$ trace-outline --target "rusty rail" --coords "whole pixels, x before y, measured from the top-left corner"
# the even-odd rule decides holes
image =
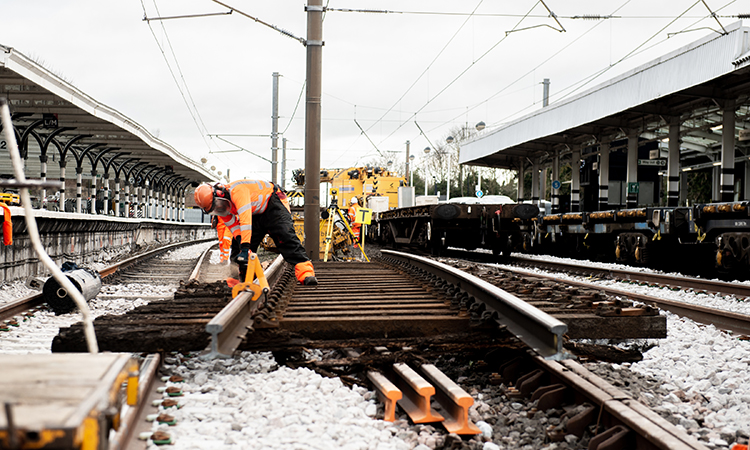
[[[626,393],[618,389],[592,373],[575,361],[569,360],[556,362],[534,357],[535,363],[550,375],[552,382],[561,381],[589,400],[596,408],[596,415],[590,407],[584,411],[576,420],[571,419],[576,425],[576,430],[567,429],[566,433],[577,432],[582,433],[585,425],[596,423],[610,427],[592,438],[590,448],[625,448],[621,446],[611,447],[603,446],[604,441],[610,445],[623,445],[633,439],[628,430],[634,431],[636,444],[633,448],[646,449],[674,449],[707,450],[700,442],[675,426]],[[537,390],[547,387],[540,386]]]

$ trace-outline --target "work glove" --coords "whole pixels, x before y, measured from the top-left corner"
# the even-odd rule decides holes
[[[239,264],[243,265],[247,265],[248,264],[250,251],[249,248],[242,248],[237,256],[236,261]]]

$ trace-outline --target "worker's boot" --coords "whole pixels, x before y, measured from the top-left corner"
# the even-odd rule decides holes
[[[318,285],[318,281],[315,276],[309,276],[304,279],[304,285]]]

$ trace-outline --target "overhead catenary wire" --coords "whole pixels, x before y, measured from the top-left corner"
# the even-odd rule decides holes
[[[563,95],[559,98],[562,99],[571,94],[561,95],[565,92],[583,83],[586,84],[611,68],[609,65],[564,88],[552,95],[557,96]],[[667,40],[673,35],[678,33],[670,33],[663,39],[646,48],[641,48],[643,44],[639,45],[640,51],[630,52],[628,57],[622,59],[624,60],[635,56]],[[530,105],[505,117],[496,122],[496,124],[502,123],[519,114],[520,114],[534,106]],[[698,23],[711,17],[712,16],[701,16],[701,18],[684,28],[679,33],[689,31]],[[731,1],[718,9],[717,11],[721,11],[736,2],[738,0],[731,0]],[[696,6],[697,2],[690,7]],[[682,15],[682,18],[686,18],[687,16]]]
[[[381,142],[381,143],[388,139],[408,122],[417,116],[417,114],[423,110],[433,101],[442,94],[464,75],[478,62],[482,60],[485,57],[508,37],[507,32],[500,40],[493,45],[475,60],[454,78],[436,94],[429,99],[428,99],[426,103],[411,115],[408,119],[404,121],[385,138]],[[518,28],[527,16],[525,16],[519,20],[513,28],[514,29]],[[538,0],[529,10],[526,15],[530,14],[539,2]]]
[[[592,26],[587,30],[537,65],[514,80],[486,99],[468,108],[465,112],[469,112],[485,104],[510,88],[532,73],[540,68],[545,64],[561,54],[604,22],[598,22]],[[443,125],[455,121],[465,113],[462,113],[434,128],[428,131],[433,131]],[[612,12],[610,15],[615,14],[631,2],[633,0],[627,0]],[[525,110],[534,105],[529,105],[521,111]],[[518,112],[514,112],[513,115],[519,114]]]
[[[361,132],[373,146],[378,153],[381,157],[385,157],[378,147],[370,138],[365,131],[357,121],[355,117],[354,121],[355,123],[361,131]]]
[[[251,19],[261,24],[297,41],[306,46],[306,40],[295,35],[291,32],[264,21],[229,5],[217,0],[210,0],[227,8],[231,9],[241,15]]]
[[[149,29],[167,65],[168,69],[193,120],[207,148],[211,151],[210,143],[206,140],[207,129],[201,117],[193,99],[185,79],[183,75],[178,61],[168,36],[166,29],[162,22],[162,28],[171,53],[188,97],[190,98],[190,103],[186,97],[166,54],[155,33],[151,25],[150,21],[147,21]],[[145,15],[147,14],[145,4],[141,1],[142,7]],[[156,0],[153,0],[158,15],[159,14]],[[199,125],[199,120],[203,127]]]
[[[618,60],[597,73],[597,74],[584,83],[581,84],[577,87],[561,98],[565,98],[573,94],[599,77],[624,61],[636,53],[641,48],[661,33],[685,14],[692,9],[692,8],[703,0],[698,0],[690,6],[681,14],[676,17],[632,50]]]
[[[397,10],[342,8],[330,8],[326,7],[325,11],[349,13],[413,15],[438,16],[463,16],[486,17],[495,17],[516,18],[520,17],[535,18],[548,18],[552,16],[546,14],[530,14],[526,15],[522,14],[502,13],[478,13],[434,11],[417,11]],[[608,15],[592,14],[584,13],[586,14],[562,15],[554,15],[557,19],[576,20],[598,20],[621,19],[635,20],[650,19],[672,19],[675,17],[671,15]],[[750,14],[737,14],[733,15],[716,15],[716,17],[723,18],[750,18]],[[683,18],[694,19],[702,19],[702,16],[683,16]]]
[[[435,63],[468,22],[469,20],[483,2],[483,0],[480,0],[469,15],[466,20],[465,20],[428,65],[416,79],[390,108],[374,123],[368,128],[368,131],[384,118],[394,107],[400,103],[403,99],[424,76]]]

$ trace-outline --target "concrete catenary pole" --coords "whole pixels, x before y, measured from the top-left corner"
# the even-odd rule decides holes
[[[279,92],[279,72],[273,72],[272,105],[272,131],[271,135],[272,145],[272,173],[271,180],[273,183],[277,183],[278,153],[278,122],[279,114],[278,116]]]
[[[306,42],[307,56],[306,119],[305,150],[305,200],[304,209],[305,251],[308,257],[313,261],[319,260],[320,246],[320,154],[321,132],[322,48],[323,44],[322,35],[322,19],[324,10],[322,0],[309,0],[307,8],[307,38]]]
[[[410,169],[411,171],[410,164],[410,141],[407,140],[406,143],[406,161],[405,159],[406,165],[405,177],[408,181],[410,178]]]
[[[286,164],[287,158],[286,154],[287,146],[287,139],[282,137],[282,148],[281,171],[281,186],[283,190],[286,190],[285,184],[286,176]]]

